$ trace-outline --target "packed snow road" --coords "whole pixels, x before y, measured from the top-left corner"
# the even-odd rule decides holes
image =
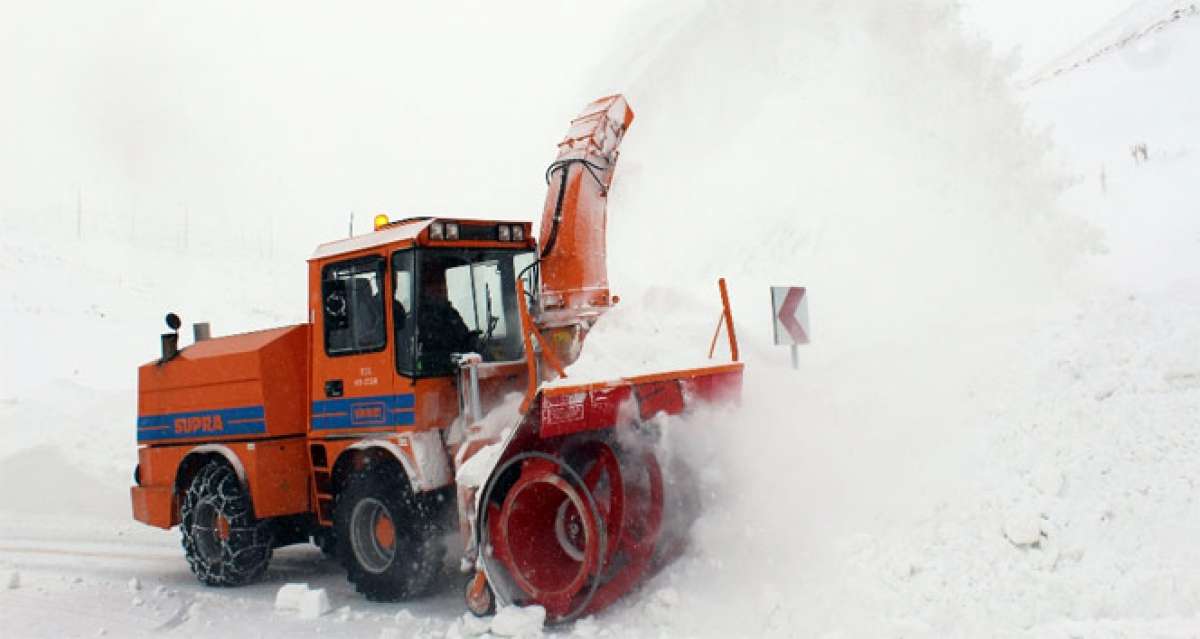
[[[86,518],[44,517],[12,511],[0,513],[0,587],[7,587],[0,599],[0,614],[11,627],[21,629],[14,636],[156,636],[166,631],[185,636],[340,636],[378,636],[384,628],[401,633],[396,636],[442,636],[463,610],[458,592],[462,579],[447,569],[438,590],[441,594],[401,606],[369,603],[351,589],[340,566],[311,545],[278,549],[264,580],[238,589],[205,588],[194,579],[182,558],[177,531],[162,531],[121,521]],[[274,610],[276,593],[284,583],[304,583],[327,591],[333,611],[317,620],[303,620],[293,613]]]

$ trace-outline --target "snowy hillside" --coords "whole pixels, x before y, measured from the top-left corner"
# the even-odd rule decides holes
[[[1173,28],[1185,21],[1200,18],[1200,4],[1190,0],[1140,0],[1115,17],[1095,33],[1043,65],[1028,81],[1032,84],[1037,84],[1088,65],[1105,56],[1122,55],[1128,63],[1151,67],[1161,61],[1165,54],[1165,48],[1169,46],[1163,38],[1157,37],[1160,32]]]
[[[372,604],[355,594],[337,565],[307,546],[281,550],[263,582],[231,591],[199,587],[184,562],[177,535],[132,522],[127,493],[134,456],[134,367],[155,356],[162,313],[171,309],[222,334],[304,320],[304,258],[314,241],[344,232],[348,209],[399,207],[530,219],[541,202],[540,172],[566,120],[589,98],[622,90],[638,116],[625,142],[609,206],[609,274],[622,302],[596,329],[578,366],[667,366],[654,348],[705,350],[715,316],[717,276],[728,276],[747,369],[744,403],[668,425],[670,452],[696,469],[706,503],[686,555],[612,609],[560,631],[577,637],[1196,637],[1200,630],[1200,270],[1200,98],[1192,78],[1200,56],[1200,17],[1151,32],[1137,45],[1155,56],[1105,55],[1025,89],[1015,89],[1014,68],[965,36],[950,2],[880,2],[835,6],[808,3],[621,6],[586,31],[603,46],[569,61],[529,44],[544,36],[566,48],[570,35],[542,33],[537,12],[450,19],[467,53],[445,53],[446,68],[465,74],[476,64],[524,89],[487,102],[441,77],[411,76],[415,95],[375,86],[388,67],[371,56],[409,61],[439,40],[413,25],[405,42],[351,36],[362,15],[330,20],[331,37],[351,53],[317,53],[302,46],[322,22],[311,15],[285,17],[272,49],[251,46],[255,30],[276,16],[247,13],[225,52],[204,54],[202,34],[221,25],[213,15],[169,46],[154,25],[180,25],[172,9],[145,18],[117,51],[167,50],[160,67],[142,60],[123,86],[132,94],[155,85],[166,120],[118,119],[113,105],[90,111],[102,124],[71,121],[102,138],[140,131],[154,142],[130,165],[98,163],[87,184],[49,173],[56,153],[86,168],[106,142],[55,137],[45,157],[5,153],[0,248],[0,491],[0,617],[15,636],[175,635],[436,637],[465,635],[458,574],[447,565],[438,595],[407,604]],[[268,105],[273,92],[316,92],[295,68],[261,85],[233,60],[266,70],[292,54],[313,65],[329,86],[377,98],[394,111],[321,97],[282,122]],[[815,338],[791,371],[786,350],[771,345],[767,286],[808,285]],[[272,607],[279,586],[299,581],[326,588],[335,612],[312,621]],[[65,93],[78,58],[59,52],[62,85],[32,83],[11,112],[32,119],[40,103]],[[183,109],[177,96],[212,100],[198,85],[174,83],[173,70],[233,94],[216,111]],[[105,40],[81,18],[59,26],[94,43]],[[1143,11],[1130,11],[1103,33],[1142,28]],[[10,41],[26,55],[51,45],[27,34]],[[54,126],[11,132],[28,149]],[[582,10],[559,9],[551,19],[587,25]],[[511,25],[521,39],[494,33],[488,18]],[[567,77],[561,92],[544,84],[546,73]],[[509,149],[500,166],[484,149]],[[205,178],[229,191],[206,195]],[[183,235],[184,199],[193,226]],[[225,143],[237,166],[222,166]],[[30,8],[30,23],[51,24]]]

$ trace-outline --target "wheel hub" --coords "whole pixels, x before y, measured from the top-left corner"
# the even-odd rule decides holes
[[[230,533],[230,526],[228,520],[220,512],[210,500],[204,500],[197,504],[192,527],[198,553],[203,560],[210,564],[214,564],[222,560],[222,548],[229,539]]]
[[[395,557],[396,533],[394,522],[390,513],[382,502],[374,498],[366,498],[356,504],[351,515],[350,527],[350,540],[352,549],[363,568],[375,574],[380,574],[388,569]]]
[[[569,500],[564,500],[557,510],[554,526],[555,536],[561,548],[575,561],[584,561],[584,545],[586,541],[583,523],[580,519],[578,510],[574,508]]]

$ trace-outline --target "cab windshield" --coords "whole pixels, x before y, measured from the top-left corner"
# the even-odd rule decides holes
[[[415,249],[394,253],[392,263],[394,278],[393,312],[398,373],[416,376],[435,376],[454,373],[453,353],[479,352],[485,362],[518,360],[524,355],[515,282],[518,275],[526,278],[526,290],[533,290],[534,269],[525,269],[534,262],[534,252],[469,249]]]

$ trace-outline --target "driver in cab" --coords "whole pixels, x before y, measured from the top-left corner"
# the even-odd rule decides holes
[[[419,351],[419,366],[426,370],[446,368],[450,366],[450,354],[477,351],[478,345],[475,336],[468,328],[458,310],[449,302],[444,268],[423,268],[417,323]]]

